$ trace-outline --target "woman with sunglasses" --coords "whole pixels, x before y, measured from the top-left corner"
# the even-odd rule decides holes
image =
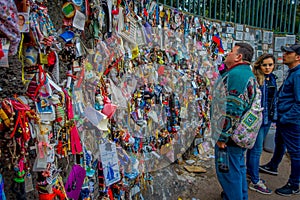
[[[260,158],[263,148],[263,143],[266,136],[270,128],[272,122],[277,120],[277,90],[276,77],[273,73],[275,61],[275,57],[271,54],[262,54],[257,60],[254,64],[253,72],[256,77],[262,92],[262,98],[261,103],[264,108],[263,113],[263,122],[260,128],[255,144],[253,148],[248,150],[247,153],[246,166],[247,164],[247,175],[250,180],[249,189],[256,191],[263,194],[270,194],[273,192],[268,188],[266,186],[264,180],[261,180],[259,176],[259,164]]]

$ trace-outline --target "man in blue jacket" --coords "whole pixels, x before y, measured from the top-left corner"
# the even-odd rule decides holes
[[[213,93],[213,100],[211,110],[211,126],[213,137],[216,140],[215,151],[216,171],[218,179],[223,189],[222,195],[222,199],[227,200],[248,200],[248,190],[246,178],[245,153],[246,149],[239,146],[232,140],[230,131],[235,123],[237,123],[243,114],[252,103],[255,96],[256,79],[251,69],[250,63],[253,57],[254,51],[250,44],[244,43],[236,43],[232,50],[228,53],[224,62],[226,64],[227,70],[216,83]],[[228,157],[227,168],[226,172],[220,167],[218,167],[218,162],[222,159],[220,152],[224,151],[226,149]]]
[[[270,162],[265,165],[260,166],[260,171],[265,172],[269,174],[275,175],[279,174],[277,170],[286,150],[289,154],[291,159],[291,173],[288,181],[286,185],[280,188],[275,190],[275,193],[285,196],[290,196],[296,194],[300,194],[299,186],[300,180],[300,44],[295,44],[288,47],[283,46],[281,49],[284,52],[283,57],[283,63],[287,65],[289,69],[288,75],[284,82],[279,91],[278,102],[278,115],[277,128],[275,138],[275,150],[272,158]]]

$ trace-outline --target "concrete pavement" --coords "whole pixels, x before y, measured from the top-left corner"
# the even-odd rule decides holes
[[[143,191],[144,199],[147,200],[215,200],[221,200],[220,194],[222,190],[221,186],[220,186],[215,173],[214,162],[214,158],[206,161],[201,161],[199,164],[208,170],[206,173],[190,173],[185,170],[183,166],[175,163],[167,167],[156,172],[154,176],[154,182],[152,188],[149,188]],[[290,159],[285,155],[282,162],[279,167],[279,176],[274,176],[261,173],[261,178],[265,180],[267,185],[273,192],[271,195],[265,195],[249,190],[249,200],[300,200],[300,195],[295,195],[291,197],[286,197],[275,194],[274,190],[286,184],[290,173]],[[261,164],[266,164],[271,158],[272,154],[264,151],[261,158]]]
[[[261,178],[266,181],[266,185],[274,192],[270,195],[265,195],[249,190],[249,200],[285,200],[283,199],[290,200],[298,200],[300,199],[300,195],[295,195],[290,197],[286,197],[275,194],[275,189],[284,186],[287,182],[289,177],[290,171],[290,159],[285,155],[279,167],[278,172],[279,172],[278,176],[274,176],[262,173],[260,173]],[[263,152],[261,159],[261,164],[264,164],[268,162],[271,158],[273,153]]]

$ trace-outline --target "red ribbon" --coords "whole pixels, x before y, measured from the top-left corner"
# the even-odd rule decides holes
[[[70,131],[71,139],[71,146],[72,154],[78,154],[82,153],[82,146],[80,140],[79,134],[77,128],[76,123],[74,120],[74,125],[72,126]],[[69,96],[67,91],[65,89],[64,91],[66,98],[67,115],[69,120],[73,119],[74,117],[73,108],[72,104],[71,99]]]

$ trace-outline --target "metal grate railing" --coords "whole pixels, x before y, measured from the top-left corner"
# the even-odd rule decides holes
[[[242,24],[274,31],[276,33],[283,33],[300,35],[300,0],[159,0],[159,3],[176,8],[189,13],[207,18],[229,22]]]

